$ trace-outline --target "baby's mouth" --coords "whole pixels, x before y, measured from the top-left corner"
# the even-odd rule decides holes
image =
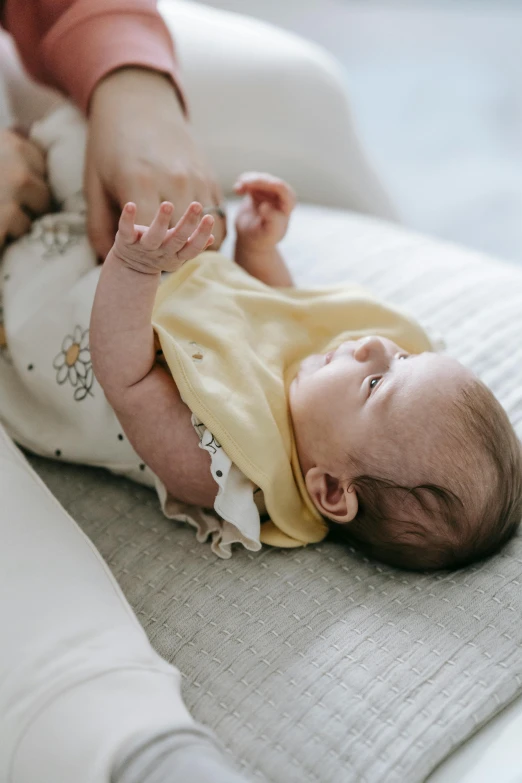
[[[302,376],[307,376],[313,374],[324,367],[327,363],[326,359],[329,354],[310,354],[303,359],[300,363],[297,375],[297,377]]]
[[[332,360],[335,354],[335,351],[331,351],[326,354],[325,353],[324,361],[324,365],[328,365]]]

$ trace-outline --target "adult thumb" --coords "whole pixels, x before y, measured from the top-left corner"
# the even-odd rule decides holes
[[[98,257],[104,261],[114,242],[117,226],[118,216],[112,200],[106,191],[97,173],[93,171],[86,176],[85,187],[85,192],[87,203],[87,231],[90,242]]]

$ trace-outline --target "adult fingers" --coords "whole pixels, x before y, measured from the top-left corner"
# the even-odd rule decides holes
[[[27,139],[19,133],[13,130],[5,130],[0,132],[2,143],[2,151],[4,156],[8,156],[12,163],[16,163],[20,167],[27,168],[35,174],[43,178],[47,170],[45,154],[35,143]]]
[[[216,211],[211,212],[215,219],[213,230],[214,241],[212,244],[212,250],[218,250],[222,244],[227,234],[227,222],[226,215],[221,215]],[[212,182],[210,189],[210,202],[207,206],[215,205],[220,207],[220,209],[225,210],[226,208],[223,194],[221,188],[216,182]]]
[[[112,201],[106,192],[95,170],[87,168],[85,180],[85,190],[87,202],[87,229],[90,242],[99,258],[105,259],[113,244],[117,228],[118,215]]]
[[[30,230],[31,224],[31,218],[16,204],[11,204],[8,210],[2,217],[0,221],[5,227],[5,235],[6,235],[12,238],[18,238],[24,235]]]
[[[17,134],[17,148],[19,152],[33,172],[41,177],[45,176],[47,171],[46,158],[45,154],[40,147],[30,140],[24,138]]]
[[[41,177],[33,173],[28,173],[24,179],[17,192],[18,199],[21,205],[29,209],[33,214],[37,215],[50,211],[51,201],[51,193],[48,186]]]

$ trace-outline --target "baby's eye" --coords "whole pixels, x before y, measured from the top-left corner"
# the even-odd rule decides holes
[[[408,354],[402,353],[404,354],[399,354],[395,357],[399,360],[402,359],[408,359],[410,355]]]
[[[370,380],[369,385],[370,391],[373,390],[380,380],[381,380],[382,376],[378,376],[378,377],[373,378]]]

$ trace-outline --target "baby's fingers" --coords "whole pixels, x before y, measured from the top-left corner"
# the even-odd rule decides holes
[[[150,226],[141,239],[140,244],[147,250],[156,250],[162,245],[168,230],[170,220],[174,210],[173,205],[169,202],[163,202],[160,206]]]
[[[188,207],[174,228],[169,230],[165,243],[172,247],[177,243],[178,249],[183,246],[199,224],[200,218],[203,208],[199,202],[192,202]]]
[[[212,235],[211,233],[214,222],[214,217],[206,214],[200,222],[196,229],[189,238],[183,247],[178,251],[177,256],[180,261],[185,261],[195,257],[209,246]]]
[[[122,240],[127,244],[133,244],[139,236],[134,223],[136,215],[136,206],[132,201],[125,204],[120,217],[118,227],[118,232]]]
[[[295,206],[296,200],[295,192],[289,184],[277,177],[267,174],[256,172],[247,172],[239,177],[234,186],[234,190],[238,195],[249,193],[253,198],[255,203],[258,204],[262,201],[270,201],[274,206],[288,216]]]
[[[259,216],[263,219],[270,219],[277,210],[273,205],[266,201],[259,204],[258,210]]]

